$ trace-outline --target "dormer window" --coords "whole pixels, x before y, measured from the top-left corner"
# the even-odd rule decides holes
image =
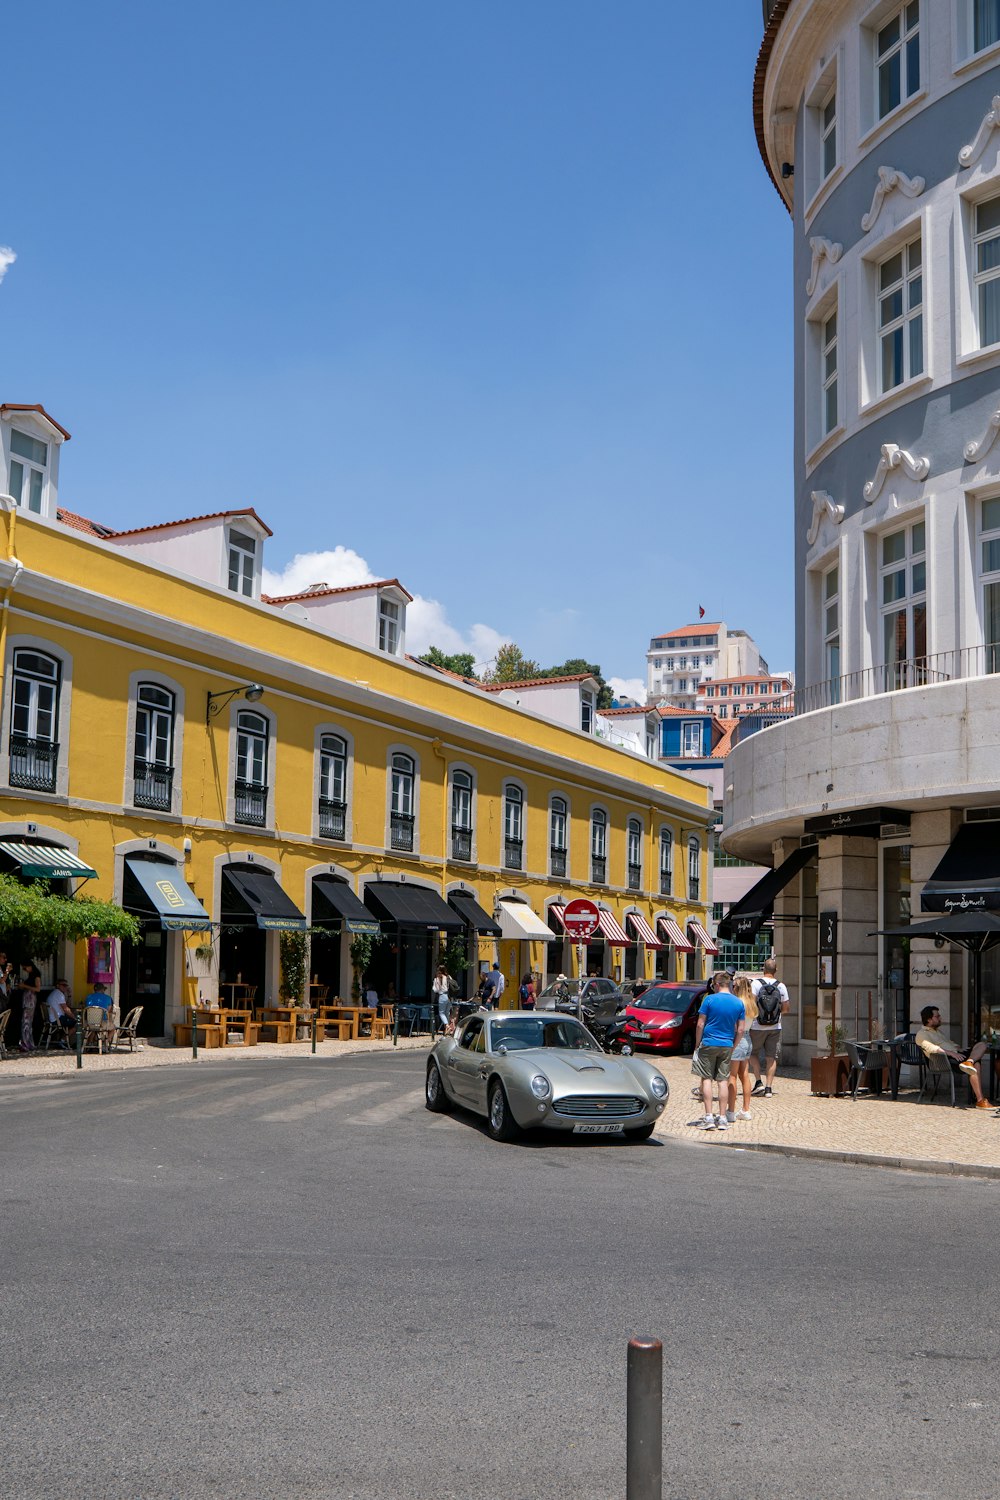
[[[593,733],[594,727],[595,698],[592,691],[584,690],[581,694],[581,731],[588,734]]]
[[[400,604],[384,596],[379,597],[379,649],[386,654],[397,655],[399,650],[401,611]]]
[[[254,590],[257,549],[257,541],[253,536],[235,529],[229,530],[228,579],[228,589],[249,598],[254,597]]]
[[[38,514],[42,511],[43,492],[48,468],[48,444],[13,428],[10,439],[9,489],[18,506]]]

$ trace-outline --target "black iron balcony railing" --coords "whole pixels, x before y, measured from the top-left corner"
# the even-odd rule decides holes
[[[604,884],[606,881],[606,856],[592,854],[591,859],[591,882],[597,884]]]
[[[453,826],[452,831],[452,858],[461,861],[472,861],[472,829]]]
[[[134,780],[133,801],[135,806],[164,811],[170,811],[172,799],[173,768],[167,764],[137,760],[134,763]]]
[[[262,827],[266,825],[268,787],[264,785],[237,778],[235,781],[234,814],[235,821],[247,825]]]
[[[10,740],[10,759],[9,782],[10,786],[45,792],[55,792],[57,783],[58,754],[59,748],[58,743],[11,733]]]
[[[627,866],[627,888],[630,890],[637,890],[641,889],[641,865],[638,863],[629,863]]]
[[[393,812],[390,817],[390,846],[392,850],[403,852],[412,852],[414,845],[414,816]]]
[[[523,852],[523,840],[505,837],[504,846],[504,864],[506,868],[520,870],[522,866]]]
[[[321,796],[319,800],[319,836],[343,841],[346,837],[346,815],[347,807],[346,803]]]
[[[550,850],[550,864],[552,876],[556,878],[565,878],[567,869],[567,852],[565,847],[553,846]]]

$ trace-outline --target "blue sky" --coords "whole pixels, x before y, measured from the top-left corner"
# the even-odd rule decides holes
[[[762,24],[757,0],[717,8],[651,0],[370,0],[121,7],[55,1],[40,22],[26,6],[6,16],[5,128],[7,169],[0,238],[16,255],[0,286],[1,400],[40,402],[74,434],[62,457],[61,502],[121,527],[251,503],[275,530],[267,555],[273,586],[397,575],[417,597],[408,645],[469,646],[482,659],[506,636],[543,664],[581,655],[623,680],[641,675],[649,636],[706,612],[752,631],[775,669],[792,663],[790,224],[758,158],[751,120],[752,75]]]

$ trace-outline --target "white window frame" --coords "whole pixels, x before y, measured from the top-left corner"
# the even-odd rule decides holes
[[[570,852],[569,845],[571,821],[570,799],[560,792],[550,795],[549,804],[548,833],[548,867],[551,878],[569,879],[570,874]],[[565,875],[555,876],[552,872],[552,850],[561,850],[565,856]],[[562,844],[556,843],[555,839],[558,817],[562,822]]]
[[[859,286],[859,325],[863,331],[859,343],[860,367],[860,409],[862,415],[907,399],[913,390],[931,382],[933,361],[932,342],[929,336],[929,310],[934,306],[931,268],[928,263],[929,237],[926,211],[920,210],[874,243],[863,258]],[[905,325],[919,313],[922,319],[922,371],[916,375],[910,374],[908,342],[904,325],[904,351],[907,361],[907,378],[897,385],[883,390],[881,363],[883,329],[880,325],[880,268],[900,251],[904,256],[903,305],[902,319]],[[922,293],[919,308],[907,309],[905,305],[907,278],[905,271],[907,247],[919,240],[921,248]]]
[[[922,513],[903,524],[888,527],[876,536],[878,631],[877,651],[881,672],[881,691],[920,685],[926,681],[926,661],[928,655],[929,605],[928,575],[929,563],[926,535],[926,518]],[[890,662],[886,648],[886,633],[890,621],[903,614],[907,650]],[[884,561],[885,542],[900,535],[905,539],[902,558],[888,562]],[[921,607],[924,614],[924,645],[922,653],[916,647],[914,610]],[[886,586],[890,579],[903,579],[903,593],[886,599]],[[917,540],[922,544],[915,550]]]
[[[700,720],[693,720],[681,722],[681,742],[680,749],[682,758],[703,758],[703,727]]]
[[[608,815],[606,809],[599,806],[591,808],[590,820],[589,858],[591,862],[588,871],[589,883],[594,883],[592,879],[594,858],[603,858],[605,862],[605,880],[599,884],[609,884],[608,849]]]
[[[844,142],[843,47],[838,47],[834,54],[826,58],[807,91],[803,124],[803,179],[802,188],[805,205],[804,217],[807,225],[843,171]],[[833,161],[827,166],[827,141],[833,139]],[[827,119],[827,111],[832,103],[833,109],[832,119]]]
[[[454,764],[449,769],[449,811],[448,840],[449,858],[456,859],[452,847],[453,834],[456,829],[470,834],[470,859],[459,863],[473,863],[477,861],[476,821],[477,803],[477,783],[475,771],[466,764]],[[461,809],[459,805],[467,800],[468,823],[464,825],[457,822],[457,814]],[[464,778],[461,783],[457,778]],[[461,797],[458,793],[467,794]]]
[[[235,524],[226,529],[227,557],[226,583],[228,591],[244,598],[257,598],[259,594],[259,581],[262,547],[261,540],[254,531]],[[252,541],[252,549],[246,545]],[[234,574],[236,582],[234,587]]]
[[[378,599],[378,649],[385,654],[395,657],[401,656],[405,620],[403,603],[380,592]]]
[[[955,7],[955,47],[956,71],[975,65],[993,57],[1000,48],[1000,34],[994,42],[982,43],[977,50],[975,43],[975,14],[977,0],[957,0]],[[991,4],[998,0],[990,0]]]
[[[580,696],[580,723],[581,731],[586,734],[593,734],[595,727],[596,695],[591,689],[582,689]]]
[[[327,722],[316,726],[314,733],[312,820],[313,837],[316,841],[339,848],[353,842],[353,814],[354,736],[339,723]],[[328,834],[320,834],[320,818],[319,799],[328,795],[324,787],[324,741],[332,736],[342,742],[345,748],[344,783],[344,839],[337,839]]]
[[[503,818],[500,866],[504,869],[518,868],[523,871],[527,870],[526,810],[527,800],[525,790],[519,783],[508,780],[503,783],[502,794]],[[508,840],[520,843],[521,855],[521,866],[508,866],[506,859],[506,845]]]
[[[19,508],[33,514],[41,515],[47,513],[47,492],[49,481],[52,446],[50,439],[39,437],[21,427],[12,425],[9,435],[8,470],[8,487]],[[45,458],[40,464],[37,458],[14,452],[14,442],[16,438],[42,447],[45,451]],[[37,477],[37,506],[31,503],[31,482]],[[21,475],[16,494],[13,469],[19,467]]]
[[[243,699],[235,699],[229,706],[229,742],[227,788],[227,822],[246,836],[251,829],[256,837],[273,833],[275,826],[275,794],[277,739],[276,734],[276,716],[272,710],[259,703],[248,706]],[[267,762],[265,770],[267,790],[264,827],[235,821],[235,786],[239,764],[240,715],[250,713],[267,722]]]
[[[134,807],[134,771],[139,687],[149,684],[172,694],[174,702],[171,805],[169,813],[145,808],[140,809],[142,817],[177,819],[181,814],[183,789],[182,778],[185,717],[185,693],[182,685],[164,674],[146,669],[139,669],[130,674],[126,730],[126,746],[130,748],[125,757],[124,774],[123,807]]]
[[[667,895],[672,894],[673,878],[673,849],[674,845],[673,832],[669,827],[661,826],[659,834],[659,866],[660,894]],[[664,888],[663,875],[667,877]]]
[[[417,855],[420,848],[420,804],[422,779],[420,757],[411,745],[404,743],[395,743],[386,748],[386,784],[384,846],[387,855],[404,858]],[[393,850],[391,840],[391,819],[394,811],[407,815],[394,794],[393,759],[396,755],[406,756],[412,764],[413,783],[412,788],[413,845],[411,851]]]
[[[35,793],[19,788],[11,789],[11,795],[20,797],[38,795],[49,801],[54,797],[67,797],[69,789],[70,736],[73,658],[55,642],[44,637],[25,634],[8,635],[3,681],[3,712],[0,733],[0,786],[9,787],[10,765],[10,741],[13,713],[14,652],[27,650],[56,659],[59,669],[59,688],[57,708],[55,741],[59,746],[55,790],[50,793]]]
[[[627,820],[626,827],[626,886],[628,886],[628,873],[630,867],[637,866],[639,873],[639,889],[642,889],[643,877],[643,827],[641,819],[637,817],[632,817]]]
[[[688,839],[688,861],[687,898],[689,902],[701,903],[703,899],[703,885],[701,873],[701,842],[697,835],[691,834]],[[695,887],[695,881],[697,885],[697,894],[691,894]]]
[[[879,0],[864,17],[858,31],[860,92],[860,138],[858,145],[863,149],[876,137],[892,129],[892,123],[926,97],[928,69],[927,49],[928,7],[934,0],[921,0],[919,20],[916,27],[919,79],[915,90],[906,93],[905,56],[901,73],[900,102],[884,114],[879,113],[879,81],[878,34],[898,15],[903,19],[910,0]],[[901,20],[901,30],[905,37],[910,34]],[[883,61],[890,57],[888,51]]]
[[[877,267],[876,303],[878,311],[876,329],[876,366],[878,395],[889,396],[924,375],[926,362],[925,273],[922,237],[917,235],[878,260]],[[899,336],[901,355],[901,374],[890,384],[886,384],[884,352],[887,340]],[[885,286],[882,281],[883,270],[898,257],[900,261],[900,274]],[[919,320],[919,369],[913,369],[912,326]],[[901,311],[883,316],[884,306],[898,294]],[[915,248],[920,256],[915,270],[911,264]],[[914,304],[912,300],[916,283],[919,283],[919,300]]]

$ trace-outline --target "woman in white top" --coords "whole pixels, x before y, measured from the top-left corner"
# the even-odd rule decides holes
[[[446,1032],[448,1027],[450,1015],[450,982],[448,974],[444,966],[439,966],[432,984],[432,988],[437,1004],[441,1032]]]

